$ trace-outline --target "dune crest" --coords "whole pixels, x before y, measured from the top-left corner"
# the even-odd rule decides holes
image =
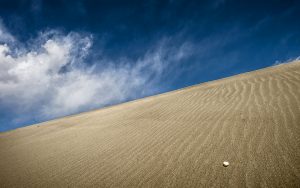
[[[102,109],[63,118],[6,132],[0,134],[0,187],[147,187],[286,187],[300,187],[300,61],[272,67],[198,85],[167,93],[138,100]],[[224,161],[228,163],[223,166]]]

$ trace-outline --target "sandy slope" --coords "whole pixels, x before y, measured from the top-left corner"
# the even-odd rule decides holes
[[[288,64],[269,68],[203,84],[168,93],[107,108],[64,118],[7,132],[0,134],[0,187],[22,186],[31,187],[75,187],[91,186],[104,187],[249,187],[300,187],[300,61]],[[222,163],[226,160],[230,162],[229,167],[223,167]]]

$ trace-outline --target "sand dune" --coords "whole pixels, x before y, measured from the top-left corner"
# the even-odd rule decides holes
[[[191,87],[106,108],[59,119],[6,132],[0,134],[0,187],[153,187],[300,187],[300,62],[294,62],[288,64],[277,66],[198,85]],[[227,167],[223,167],[223,160],[231,164]]]

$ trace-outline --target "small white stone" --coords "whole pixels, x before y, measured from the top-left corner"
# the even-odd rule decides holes
[[[225,167],[229,166],[229,162],[225,161],[223,163],[224,168]]]

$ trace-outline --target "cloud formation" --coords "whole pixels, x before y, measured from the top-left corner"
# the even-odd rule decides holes
[[[3,22],[1,18],[0,19],[0,43],[7,43],[14,42],[15,40],[15,39],[6,29],[3,24]]]
[[[279,65],[289,63],[296,61],[299,61],[300,60],[300,56],[299,56],[295,58],[290,58],[286,60],[282,61],[278,60],[277,59],[273,65]]]
[[[165,48],[168,39],[165,39],[151,49],[143,56],[134,61],[124,58],[120,58],[120,62],[113,62],[109,59],[98,59],[96,63],[86,63],[88,56],[92,53],[91,48],[94,36],[72,32],[68,34],[64,34],[58,31],[52,30],[42,33],[28,45],[22,45],[0,24],[0,107],[10,109],[15,115],[15,122],[21,123],[31,119],[35,119],[40,121],[88,110],[144,96],[152,93],[159,92],[155,88],[159,87],[159,83],[162,76],[170,65],[170,63],[176,63],[186,56],[188,50],[188,45],[184,44],[174,48]],[[100,66],[96,66],[101,64],[106,66]]]

